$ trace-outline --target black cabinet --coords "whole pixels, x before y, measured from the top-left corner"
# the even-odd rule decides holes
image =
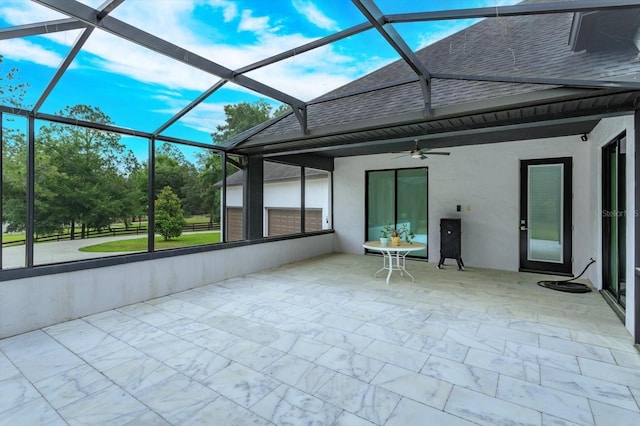
[[[438,264],[438,268],[441,268],[446,258],[451,258],[456,260],[458,265],[458,270],[464,270],[464,264],[461,255],[461,219],[456,219],[442,218],[440,224],[440,234],[441,256]]]

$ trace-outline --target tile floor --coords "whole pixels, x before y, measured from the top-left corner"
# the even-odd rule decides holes
[[[568,294],[537,287],[540,276],[470,268],[460,273],[451,266],[438,271],[432,263],[410,262],[408,268],[416,277],[415,283],[394,273],[388,288],[383,278],[372,277],[382,260],[378,257],[335,254],[277,268],[106,312],[0,340],[0,424],[5,425],[334,425],[338,426],[375,425],[640,425],[640,359],[630,336],[598,293]]]

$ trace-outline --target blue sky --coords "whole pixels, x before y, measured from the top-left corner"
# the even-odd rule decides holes
[[[110,15],[234,70],[366,20],[349,0],[127,0]],[[39,111],[54,114],[66,106],[82,103],[98,106],[118,125],[152,132],[217,81],[216,77],[171,60],[97,29]],[[374,29],[365,33],[252,72],[248,76],[305,101],[312,99],[397,59],[397,55]],[[0,41],[0,53],[3,57],[2,72],[17,66],[22,80],[30,84],[26,104],[33,105],[80,34],[79,30],[33,37]],[[227,84],[204,103],[167,130],[164,134],[207,143],[215,126],[224,122],[223,106],[237,102],[264,99],[275,105],[279,103],[232,84]],[[0,28],[67,17],[27,0],[3,0],[0,9]],[[410,0],[375,0],[383,13],[393,13],[513,4],[511,0],[426,1]],[[397,25],[397,29],[414,50],[459,30],[474,21],[443,22]],[[85,4],[97,8],[104,0],[81,0]]]

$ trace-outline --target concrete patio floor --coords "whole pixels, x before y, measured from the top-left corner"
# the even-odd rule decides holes
[[[383,277],[372,277],[383,261],[379,257],[335,254],[221,282],[0,340],[0,424],[5,425],[272,425],[575,425],[640,425],[640,358],[629,333],[598,293],[569,294],[542,288],[535,283],[546,276],[470,268],[460,273],[452,265],[438,271],[433,263],[409,262],[408,269],[416,278],[415,283],[394,273],[388,288]]]

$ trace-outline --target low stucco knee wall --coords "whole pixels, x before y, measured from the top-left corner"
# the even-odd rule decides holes
[[[0,338],[7,337],[73,319],[140,302],[250,273],[333,252],[334,246],[334,234],[323,234],[308,237],[268,242],[220,250],[91,269],[0,282]]]

